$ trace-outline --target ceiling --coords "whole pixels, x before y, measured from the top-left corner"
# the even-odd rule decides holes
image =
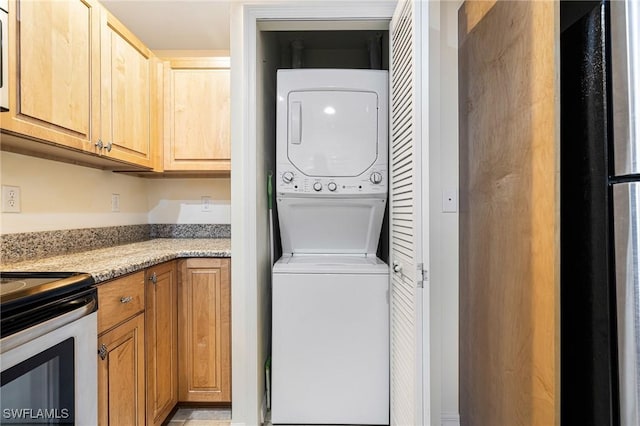
[[[229,50],[230,46],[229,35],[229,17],[231,0],[102,0],[101,3],[152,50]]]

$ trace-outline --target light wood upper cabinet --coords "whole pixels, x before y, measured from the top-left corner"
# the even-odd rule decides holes
[[[146,301],[145,316],[147,387],[147,425],[161,425],[174,408],[178,401],[178,392],[177,315],[177,287],[178,289],[176,262],[172,261],[151,267],[146,270]]]
[[[199,171],[230,172],[230,75],[228,58],[182,58],[165,61],[164,74],[164,93],[165,99],[164,120],[164,171]]]
[[[3,148],[22,153],[118,170],[148,170],[153,167],[161,141],[158,116],[162,105],[156,98],[156,92],[162,90],[162,81],[158,82],[157,70],[158,60],[136,37],[94,0],[37,1],[11,0],[9,10],[9,111],[0,113],[0,126],[3,132]]]
[[[152,168],[152,116],[151,112],[152,84],[154,68],[151,52],[143,43],[107,11],[103,9],[101,32],[101,79],[102,83],[101,98],[101,139],[103,146],[98,153],[114,158]]]
[[[98,138],[100,105],[100,64],[99,23],[100,12],[98,3],[92,0],[75,0],[59,2],[44,2],[17,0],[10,2],[9,47],[9,75],[10,80],[9,111],[0,114],[2,130],[52,142],[79,150],[91,150],[94,142]]]
[[[181,261],[180,265],[181,276],[178,293],[179,365],[179,400],[187,402],[231,402],[231,367],[230,270],[230,259],[194,258]]]

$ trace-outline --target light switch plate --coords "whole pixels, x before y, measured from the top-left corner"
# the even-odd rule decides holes
[[[113,193],[111,197],[111,211],[114,212],[119,212],[120,210],[120,196],[121,195]]]
[[[457,212],[457,189],[444,189],[442,195],[442,212],[448,213],[452,213]]]

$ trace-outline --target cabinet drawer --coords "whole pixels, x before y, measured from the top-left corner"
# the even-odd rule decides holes
[[[99,334],[109,329],[127,319],[144,310],[144,271],[140,271],[135,273],[103,284],[98,287],[98,301],[99,305],[98,316],[98,332]]]

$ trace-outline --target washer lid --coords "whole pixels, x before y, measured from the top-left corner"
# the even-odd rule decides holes
[[[277,261],[273,268],[273,273],[292,273],[299,274],[303,273],[328,274],[389,274],[389,268],[387,264],[375,256],[327,255],[284,255],[281,259]]]
[[[374,164],[378,157],[378,95],[374,92],[347,90],[310,90],[308,91],[293,91],[288,94],[287,141],[287,154],[290,161],[299,171],[308,176],[319,177],[358,177]]]
[[[331,198],[312,196],[300,197],[277,197],[277,210],[280,228],[283,254],[347,254],[374,255],[377,250],[386,203],[386,197],[370,198],[337,197]]]

